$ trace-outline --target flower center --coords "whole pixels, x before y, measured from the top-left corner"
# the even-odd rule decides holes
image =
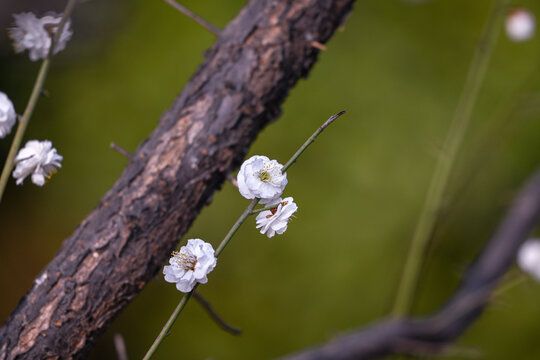
[[[261,181],[265,183],[273,183],[276,177],[280,176],[280,171],[272,164],[266,164],[262,169],[258,170],[255,174],[257,178]]]
[[[258,170],[257,176],[261,181],[266,183],[271,182],[272,178],[272,177],[269,171],[266,168],[259,171]]]
[[[197,262],[197,257],[189,250],[185,248],[182,248],[179,252],[173,251],[174,260],[176,265],[181,268],[182,268],[186,271],[190,271],[188,270],[194,271],[195,266]]]

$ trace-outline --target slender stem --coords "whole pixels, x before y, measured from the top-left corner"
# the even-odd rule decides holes
[[[344,110],[337,114],[333,115],[306,140],[306,141],[297,151],[287,162],[282,168],[282,172],[286,172],[287,170],[298,158],[307,148],[307,147],[313,143],[321,132],[333,122],[342,115],[347,112]]]
[[[221,31],[216,27],[205,20],[195,13],[184,6],[180,4],[174,0],[163,0],[177,10],[195,21],[206,29],[214,34],[214,35],[219,36]]]
[[[427,249],[433,233],[441,206],[451,170],[468,125],[484,78],[488,67],[490,58],[497,38],[499,26],[503,18],[505,6],[509,4],[510,0],[495,0],[493,7],[482,36],[476,47],[475,53],[469,67],[468,75],[455,112],[432,178],[430,184],[424,205],[417,224],[415,230],[409,250],[393,310],[394,316],[403,316],[410,312]]]
[[[503,284],[497,289],[493,292],[492,297],[493,298],[499,297],[500,296],[504,293],[512,289],[521,284],[529,279],[529,276],[523,273],[520,273],[519,275]]]
[[[61,20],[53,37],[47,58],[42,63],[27,105],[23,114],[20,118],[18,127],[12,143],[0,177],[0,202],[1,202],[10,174],[14,164],[14,160],[19,149],[24,136],[25,131],[27,127],[41,93],[42,93],[44,83],[49,69],[55,46],[72,11],[78,0],[69,0],[66,6]]]
[[[230,333],[233,335],[240,335],[243,331],[230,325],[224,320],[221,317],[213,308],[208,300],[205,299],[198,291],[194,291],[193,296],[207,312],[212,319],[225,331]]]
[[[151,358],[166,336],[168,332],[178,317],[198,285],[197,283],[192,290],[184,295],[164,326],[142,360],[147,360]],[[248,217],[253,209],[259,201],[259,199],[255,198],[250,203],[229,231],[220,244],[215,252],[216,259],[218,257],[227,245],[233,236],[242,224]]]
[[[192,291],[184,295],[170,317],[158,336],[142,360],[147,360],[151,358],[166,336],[168,332],[178,317],[198,285],[196,284]],[[258,203],[260,199],[256,198],[250,201],[250,203],[223,239],[215,252],[215,257],[218,258],[230,241],[239,228],[252,213],[253,210]],[[332,116],[319,128],[315,132],[299,149],[287,162],[282,169],[284,173],[289,167],[293,165],[300,155],[305,151],[308,146],[314,142],[318,135],[336,119],[345,113],[345,111],[341,111],[340,113]]]
[[[251,213],[251,215],[276,208],[279,204],[278,202],[278,204],[268,205],[262,208],[252,210]]]
[[[260,199],[257,198],[253,199],[233,226],[229,231],[216,250],[215,253],[217,259],[232,238],[233,236],[243,223],[249,216],[254,207],[257,205]]]
[[[120,146],[114,142],[111,142],[110,144],[110,148],[116,151],[122,155],[130,159],[133,157],[133,154],[128,151]]]
[[[194,290],[195,291],[198,286],[198,282],[194,287],[192,291],[185,294],[184,295],[179,303],[162,329],[160,333],[151,346],[145,355],[143,360],[148,360],[152,357],[163,340],[167,335],[170,329],[191,297]]]

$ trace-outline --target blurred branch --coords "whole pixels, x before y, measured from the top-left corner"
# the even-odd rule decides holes
[[[308,33],[322,43],[326,43],[351,11],[354,0],[273,0],[251,0],[220,34],[214,45],[205,52],[205,59],[169,110],[164,113],[157,128],[136,150],[121,176],[96,207],[64,242],[62,248],[40,273],[29,292],[25,295],[0,331],[0,359],[13,360],[17,358],[37,359],[54,358],[68,359],[84,357],[100,335],[118,314],[158,272],[200,211],[232,170],[238,167],[258,134],[267,124],[279,117],[281,105],[299,79],[307,76],[317,60],[318,51],[305,39]]]
[[[400,318],[387,320],[338,338],[326,344],[281,358],[281,360],[346,360],[375,358],[395,353],[416,354],[432,354],[442,351],[468,328],[484,311],[498,283],[513,262],[520,245],[527,237],[540,217],[540,168],[524,187],[516,198],[496,231],[465,275],[460,286],[445,306],[438,312],[431,316],[423,318]]]
[[[188,17],[192,19],[209,31],[213,33],[214,35],[219,36],[221,31],[216,27],[210,23],[205,20],[201,17],[184,6],[180,4],[174,0],[162,0],[174,8]]]
[[[199,303],[206,311],[209,315],[223,330],[232,334],[233,335],[240,335],[242,332],[242,330],[234,327],[225,322],[213,308],[209,302],[197,291],[193,291],[193,298],[197,300]]]
[[[491,12],[470,64],[464,87],[461,93],[460,98],[435,168],[421,213],[415,229],[402,275],[393,309],[393,316],[403,316],[408,314],[413,304],[414,296],[420,277],[420,271],[425,260],[425,256],[434,232],[450,175],[459,149],[463,141],[484,78],[488,68],[489,63],[505,13],[505,9],[511,0],[494,0]]]

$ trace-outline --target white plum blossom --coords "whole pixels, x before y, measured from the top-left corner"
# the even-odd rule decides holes
[[[21,185],[27,176],[31,175],[32,182],[36,185],[41,186],[45,185],[45,180],[51,177],[57,170],[57,168],[61,167],[62,156],[58,154],[56,149],[52,147],[52,143],[47,140],[43,141],[33,140],[29,140],[26,144],[18,153],[15,159],[16,168],[13,172],[13,177],[16,178],[16,184]]]
[[[12,128],[16,121],[17,116],[15,112],[13,104],[6,94],[0,91],[0,138],[4,138],[6,136],[10,133]]]
[[[176,283],[176,288],[180,291],[186,293],[192,290],[196,283],[206,284],[208,280],[207,276],[215,267],[217,262],[212,245],[200,239],[190,239],[186,246],[181,247],[180,251],[174,252],[169,261],[170,265],[164,266],[163,273],[166,281],[172,283]]]
[[[36,61],[40,59],[45,59],[49,52],[54,35],[63,15],[49,14],[38,19],[33,13],[20,13],[12,15],[15,19],[15,26],[8,30],[14,42],[15,51],[19,53],[29,49],[29,56],[32,61]],[[53,53],[55,54],[64,49],[68,40],[70,39],[73,33],[70,27],[69,19],[65,24],[62,32],[55,46]]]
[[[264,204],[273,202],[280,197],[287,183],[287,175],[282,173],[283,165],[279,164],[276,160],[271,160],[265,156],[255,155],[244,162],[241,167],[237,177],[238,188],[242,196],[248,199],[252,199],[257,198],[261,199],[260,203]]]
[[[291,217],[297,210],[298,206],[294,202],[292,197],[288,197],[284,199],[279,199],[276,203],[276,207],[269,210],[266,210],[259,213],[256,218],[256,228],[260,228],[260,233],[265,234],[270,238],[276,234],[283,234],[286,230]]]
[[[540,281],[540,239],[530,239],[523,243],[520,248],[518,252],[517,259],[517,263],[521,270],[526,273],[532,276],[535,280]]]
[[[518,9],[509,13],[506,18],[505,25],[507,35],[512,41],[516,42],[520,42],[525,41],[529,39],[534,35],[535,29],[535,18],[533,14],[527,10],[523,9]]]

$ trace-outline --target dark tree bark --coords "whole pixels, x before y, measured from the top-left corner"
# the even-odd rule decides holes
[[[231,170],[238,166],[259,131],[280,114],[280,106],[289,91],[301,77],[305,77],[317,59],[318,50],[310,45],[312,41],[326,42],[351,10],[354,0],[252,0],[222,32],[216,43],[206,54],[206,58],[174,104],[163,116],[158,127],[139,147],[120,178],[106,194],[95,209],[64,242],[62,248],[36,279],[32,288],[22,299],[0,332],[0,359],[80,358],[84,356],[113,319],[159,270],[201,209]]]
[[[520,245],[537,223],[540,215],[540,170],[538,170],[521,192],[485,248],[468,270],[460,287],[445,306],[436,314],[425,318],[391,319],[336,339],[326,344],[285,357],[280,360],[352,360],[376,358],[393,353],[401,353],[417,355],[430,355],[441,350],[464,332],[482,313],[489,301],[493,290],[513,262]]]

